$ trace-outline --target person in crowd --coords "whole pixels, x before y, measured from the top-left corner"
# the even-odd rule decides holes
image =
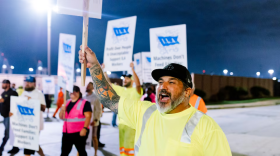
[[[118,114],[120,119],[129,127],[136,130],[135,145],[135,151],[138,156],[170,155],[175,156],[189,155],[202,156],[232,156],[231,151],[225,135],[217,123],[210,117],[199,111],[189,104],[189,100],[192,92],[192,79],[187,67],[174,63],[167,64],[163,69],[156,69],[152,71],[152,76],[154,80],[158,82],[156,90],[156,104],[146,101],[135,100],[124,96],[119,96],[115,90],[107,81],[94,52],[88,47],[84,47],[85,54],[80,49],[79,54],[79,59],[80,63],[86,63],[90,71],[96,93],[103,105]]]
[[[102,147],[101,148],[105,147],[105,144],[100,142],[100,138],[101,126],[102,125],[100,121],[99,119],[98,123],[99,121],[97,129],[97,133],[98,147]],[[104,107],[101,103],[102,113],[103,115],[104,112]]]
[[[56,115],[58,111],[64,103],[64,99],[63,88],[60,87],[60,92],[59,90],[58,96],[57,103],[56,101],[57,106],[56,110],[53,115],[53,118],[56,118]]]
[[[11,89],[14,91],[16,91],[16,84],[14,83],[12,83],[12,85]]]
[[[206,114],[207,112],[207,108],[203,99],[199,96],[195,94],[194,95],[195,88],[195,84],[193,83],[192,93],[189,101],[191,105],[200,111]]]
[[[149,101],[153,103],[157,102],[156,101],[155,98],[155,94],[153,92],[151,87],[149,87],[145,89],[145,94],[141,97],[141,101]]]
[[[51,99],[51,95],[49,94],[44,94],[45,98],[46,105],[47,111],[47,118],[49,118],[49,110],[51,107],[52,100]]]
[[[114,127],[118,127],[117,124],[117,114],[113,112],[112,123],[113,128]],[[114,84],[114,85],[118,85],[116,81]]]
[[[117,113],[114,113],[113,111],[112,122],[112,126],[114,127],[118,127],[117,122]],[[118,85],[115,81],[114,85]]]
[[[23,87],[21,86],[20,85],[16,91],[17,92],[20,97],[21,95],[24,91]]]
[[[25,80],[25,86],[24,91],[21,95],[21,97],[26,97],[29,99],[27,100],[34,99],[39,100],[40,102],[41,107],[40,116],[40,130],[41,132],[44,128],[44,124],[43,113],[44,112],[46,108],[46,104],[44,95],[40,90],[36,89],[36,78],[32,76],[27,76]],[[33,154],[34,156],[35,152],[36,151],[28,149],[24,149],[24,154],[25,156],[29,156]],[[17,147],[12,147],[14,148],[7,153],[15,154],[19,152],[19,148]],[[41,156],[45,156],[45,155],[41,147],[39,145],[39,151],[36,152]],[[14,114],[10,113],[10,117],[11,116]]]
[[[80,156],[87,156],[86,147],[86,142],[89,132],[89,128],[91,120],[92,112],[91,103],[86,100],[82,98],[82,95],[78,86],[74,86],[73,91],[70,95],[70,100],[68,100],[65,106],[62,106],[59,116],[60,119],[64,120],[63,129],[62,143],[61,152],[61,156],[68,156],[72,149],[72,147],[74,144]]]
[[[10,87],[10,81],[6,79],[2,81],[2,89],[4,89],[4,91],[1,95],[0,102],[2,106],[1,110],[1,114],[4,119],[3,123],[5,128],[4,132],[4,136],[0,147],[0,156],[2,156],[2,152],[4,151],[4,148],[9,138],[10,119],[9,115],[10,111],[10,108],[11,96],[18,96],[17,92],[16,92],[11,88]]]
[[[129,74],[125,75],[123,75],[124,79],[123,80],[123,87],[112,84],[111,85],[119,96],[124,97],[135,100],[140,100],[140,99],[143,94],[143,90],[140,83],[139,79],[134,69],[134,65],[133,62],[129,64],[132,71],[133,75]],[[130,155],[134,155],[134,145],[135,129],[132,128],[128,126],[124,123],[120,117],[119,119],[119,136],[120,154],[121,156]],[[107,81],[110,82],[110,79],[108,77],[106,72],[103,73],[107,76],[106,77]],[[136,87],[132,87],[134,82]],[[105,66],[106,65],[103,65],[103,70]]]
[[[91,103],[93,110],[93,120],[91,124],[92,128],[92,138],[93,144],[95,151],[95,156],[97,156],[98,145],[97,132],[99,123],[102,113],[102,109],[101,104],[97,96],[93,93],[94,89],[93,84],[91,81],[87,86],[86,91],[88,93],[84,96],[84,100],[85,99]]]

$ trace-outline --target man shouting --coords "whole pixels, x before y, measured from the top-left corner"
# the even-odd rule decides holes
[[[172,63],[164,67],[164,69],[157,69],[152,72],[152,76],[158,83],[156,91],[156,105],[150,102],[133,100],[119,96],[106,80],[94,52],[89,48],[85,46],[85,53],[79,52],[79,59],[81,63],[87,62],[87,66],[90,70],[97,96],[98,96],[102,104],[106,107],[117,113],[122,120],[130,127],[136,130],[135,143],[134,149],[138,156],[181,156],[185,155],[192,156],[231,156],[230,148],[225,135],[222,130],[212,118],[199,111],[190,105],[189,102],[192,86],[192,81],[191,76],[186,67],[178,64]]]

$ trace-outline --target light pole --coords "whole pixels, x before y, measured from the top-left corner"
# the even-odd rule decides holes
[[[33,6],[34,6],[36,10],[40,11],[45,10],[47,10],[47,54],[48,59],[47,63],[48,69],[48,74],[50,77],[51,73],[51,18],[52,10],[56,12],[58,11],[58,7],[53,5],[50,0],[35,0],[31,2],[33,2]]]
[[[10,65],[10,69],[11,73],[10,71],[11,75],[14,68],[13,64],[11,67]]]
[[[51,73],[51,9],[48,9],[48,74],[50,77]]]

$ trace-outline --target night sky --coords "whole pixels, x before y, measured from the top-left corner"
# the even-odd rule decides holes
[[[268,70],[273,68],[275,71],[274,76],[280,77],[280,0],[247,0],[243,1],[237,0],[147,0],[103,0],[102,19],[89,19],[89,41],[88,45],[96,52],[99,62],[103,63],[103,55],[107,23],[110,20],[137,15],[136,30],[133,53],[150,50],[149,39],[149,28],[183,24],[187,24],[187,38],[188,66],[190,71],[196,73],[202,73],[202,70],[206,70],[206,74],[222,75],[223,69],[227,69],[236,76],[244,76],[255,77],[257,71],[261,72],[262,77],[269,77]],[[20,74],[28,74],[28,68],[32,67],[36,69],[38,60],[42,60],[44,67],[47,67],[47,12],[36,12],[26,0],[0,0],[0,52],[4,54],[10,64],[15,66],[13,73]],[[76,50],[77,52],[82,41],[82,17],[78,17],[59,14],[52,12],[51,53],[51,70],[53,75],[57,74],[58,47],[59,33],[75,34],[77,38]],[[78,62],[78,58],[76,54],[76,62]]]

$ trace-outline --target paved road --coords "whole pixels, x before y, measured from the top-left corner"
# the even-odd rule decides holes
[[[280,156],[280,105],[275,106],[259,107],[249,108],[227,109],[217,110],[213,110],[209,111],[208,115],[214,118],[218,123],[224,131],[227,137],[232,151],[242,154],[253,156]]]
[[[259,107],[249,108],[227,109],[211,110],[207,114],[214,118],[224,131],[227,137],[234,156],[280,156],[280,105],[276,106]],[[58,120],[53,120],[53,122],[45,122],[45,128],[42,132],[40,138],[40,144],[47,156],[59,156],[60,154],[62,131],[62,126],[63,122]],[[107,124],[111,123],[112,113],[104,113],[101,121],[107,125],[102,125],[101,142],[105,143],[106,147],[98,151],[98,156],[111,156],[118,155],[118,129]],[[11,149],[11,145],[7,145],[3,154],[4,156],[8,156],[6,152]],[[0,124],[0,138],[2,138],[4,128],[3,124]],[[73,148],[70,156],[76,156],[76,149]],[[93,149],[88,150],[88,155],[93,155]],[[19,152],[18,156],[23,156],[23,151]],[[51,110],[52,113],[55,110]]]

